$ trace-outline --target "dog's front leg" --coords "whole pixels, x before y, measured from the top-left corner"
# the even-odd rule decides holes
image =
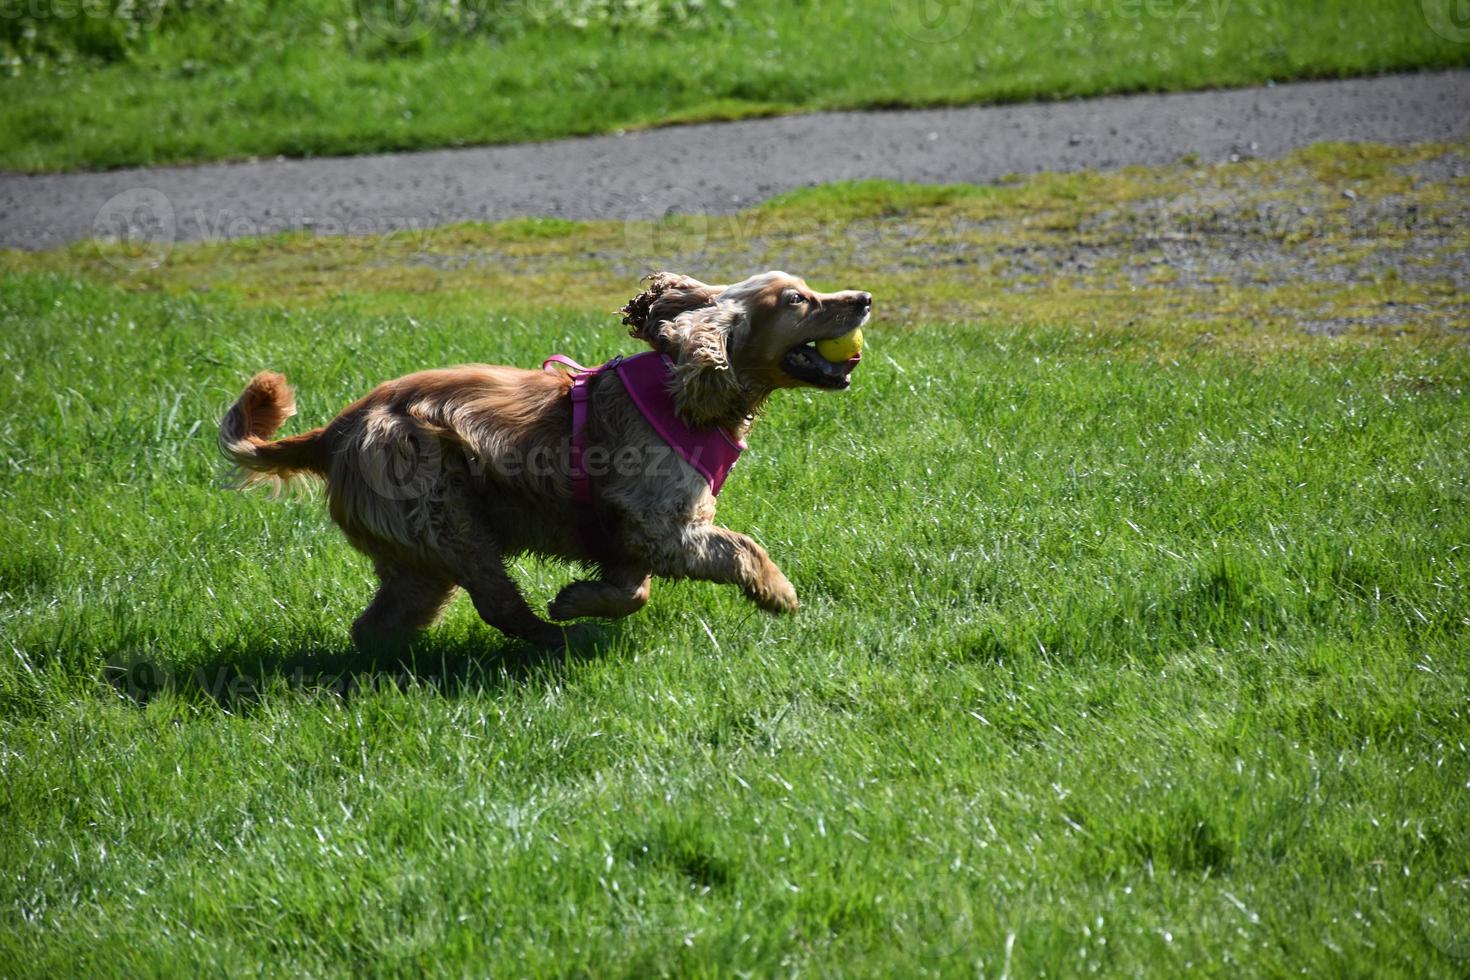
[[[709,523],[682,526],[674,534],[650,536],[640,543],[656,575],[672,578],[689,578],[741,586],[747,597],[768,612],[783,614],[795,613],[800,603],[790,582],[761,546],[747,536]]]

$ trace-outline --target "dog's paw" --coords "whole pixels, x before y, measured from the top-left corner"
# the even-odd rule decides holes
[[[564,621],[579,618],[587,614],[583,611],[579,595],[580,590],[576,588],[578,583],[572,583],[561,590],[558,594],[548,605],[547,610],[549,618],[554,621]]]
[[[767,612],[780,615],[788,615],[796,613],[799,608],[800,603],[794,588],[784,574],[772,567],[760,588],[748,592],[749,597],[762,609]]]

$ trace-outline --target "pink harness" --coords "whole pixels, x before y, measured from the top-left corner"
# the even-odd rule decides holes
[[[592,502],[591,482],[583,458],[587,440],[586,431],[591,380],[604,370],[614,369],[639,411],[665,442],[681,457],[705,477],[713,494],[717,495],[747,444],[722,427],[691,428],[677,413],[667,384],[674,363],[665,355],[650,351],[629,357],[617,357],[599,367],[587,368],[560,354],[554,355],[543,363],[543,369],[552,373],[559,369],[553,365],[563,365],[572,369],[572,434],[569,457],[569,471],[574,490],[574,499],[581,503]]]

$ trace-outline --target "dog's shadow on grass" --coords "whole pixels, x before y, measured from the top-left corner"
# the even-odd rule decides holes
[[[113,657],[103,669],[104,679],[121,695],[143,706],[163,695],[244,713],[276,694],[291,692],[312,696],[336,696],[348,701],[372,692],[393,688],[400,690],[429,689],[446,698],[497,690],[548,676],[560,676],[572,663],[600,659],[618,639],[620,623],[606,624],[560,648],[542,648],[494,634],[474,630],[468,635],[437,637],[432,631],[405,647],[383,651],[362,651],[345,638],[267,647],[248,642],[212,650],[200,663],[175,665],[144,657]]]

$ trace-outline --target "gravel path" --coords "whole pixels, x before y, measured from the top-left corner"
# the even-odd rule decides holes
[[[366,156],[32,176],[0,172],[0,247],[50,248],[86,237],[122,233],[156,242],[227,238],[308,227],[326,233],[370,234],[457,222],[535,215],[583,219],[652,218],[673,211],[727,213],[796,187],[841,179],[886,178],[920,182],[991,182],[1007,174],[1169,163],[1191,153],[1207,163],[1237,156],[1275,156],[1323,140],[1399,142],[1460,140],[1470,134],[1470,72],[1458,71],[1193,93],[1120,97],[1046,104],[866,113],[826,113],[731,123],[687,126],[536,144]]]

